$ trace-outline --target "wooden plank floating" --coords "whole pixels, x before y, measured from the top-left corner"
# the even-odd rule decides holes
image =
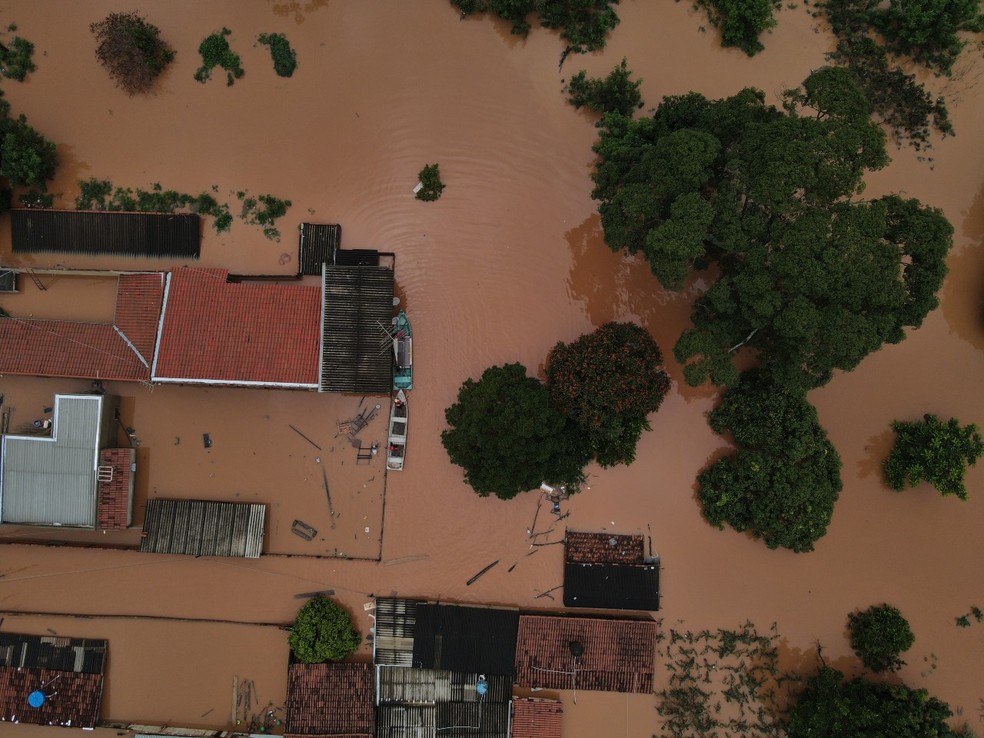
[[[500,560],[495,560],[489,564],[472,577],[466,582],[466,586],[470,586],[472,584],[499,563]]]

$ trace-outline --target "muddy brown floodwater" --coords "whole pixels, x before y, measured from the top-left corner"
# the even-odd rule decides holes
[[[680,296],[664,293],[642,262],[611,253],[604,245],[591,193],[593,118],[564,104],[562,79],[581,68],[602,74],[626,56],[648,103],[693,89],[721,97],[753,84],[775,98],[820,65],[832,42],[802,7],[780,10],[778,27],[756,59],[720,48],[705,19],[684,3],[622,0],[621,21],[603,54],[570,57],[558,72],[562,41],[538,29],[524,43],[487,18],[461,21],[447,0],[297,0],[145,3],[140,8],[174,45],[178,55],[153,97],[127,98],[95,63],[89,26],[118,3],[5,2],[0,19],[36,44],[38,69],[25,84],[4,83],[7,100],[58,147],[63,164],[52,189],[67,207],[81,177],[107,177],[117,184],[198,192],[215,185],[223,198],[240,189],[292,199],[279,244],[238,220],[227,235],[206,231],[200,263],[242,273],[285,273],[294,270],[296,225],[305,220],[342,223],[344,245],[395,251],[398,288],[415,325],[417,372],[407,469],[387,479],[383,520],[381,489],[362,488],[372,473],[355,471],[352,448],[321,455],[286,426],[331,445],[336,421],[352,412],[360,398],[277,392],[111,384],[141,440],[138,500],[158,494],[263,500],[271,506],[270,547],[287,554],[303,543],[283,532],[292,518],[321,515],[319,548],[382,561],[265,557],[256,561],[165,558],[131,552],[10,545],[0,549],[0,610],[152,616],[287,623],[301,602],[294,594],[331,588],[367,629],[363,605],[373,593],[540,607],[559,605],[534,595],[561,583],[561,547],[551,545],[524,559],[537,498],[530,492],[508,503],[474,496],[439,445],[444,413],[464,379],[495,363],[519,361],[537,373],[549,349],[611,319],[638,321],[670,352],[699,284]],[[827,535],[808,556],[771,550],[743,535],[707,526],[695,498],[694,476],[725,444],[705,423],[717,393],[683,386],[680,367],[669,360],[674,386],[629,468],[591,469],[590,488],[569,503],[571,527],[649,533],[663,561],[664,622],[697,629],[778,622],[788,663],[807,662],[818,641],[834,663],[847,664],[846,613],[886,600],[902,608],[917,637],[901,678],[943,698],[977,726],[984,657],[983,626],[956,628],[955,617],[984,602],[982,466],[969,472],[970,501],[941,498],[927,487],[896,495],[882,484],[878,468],[890,445],[889,421],[929,413],[983,424],[984,177],[981,173],[984,60],[969,49],[953,80],[929,82],[948,93],[957,136],[938,144],[928,160],[897,150],[891,167],[869,178],[869,194],[899,191],[944,209],[957,231],[941,305],[904,343],[882,350],[810,396],[843,459],[845,486]],[[110,638],[105,719],[228,728],[232,678],[253,678],[261,702],[283,703],[286,685],[286,635],[274,626],[5,615],[4,629]],[[565,701],[564,736],[651,736],[659,730],[654,697],[583,693]],[[56,313],[96,321],[112,310],[112,293],[98,280],[59,279],[46,300],[29,292],[3,304],[16,315]],[[247,73],[233,85],[193,82],[199,41],[225,25]],[[30,421],[57,392],[85,390],[84,383],[7,377],[0,383],[17,423]],[[299,68],[291,80],[275,77],[260,32],[285,32],[298,53]],[[175,264],[53,255],[14,260],[21,265],[142,269]],[[438,203],[417,203],[410,194],[420,167],[438,161],[448,189]],[[326,527],[319,464],[331,474],[342,511],[335,531]],[[469,588],[466,580],[495,558],[503,562]],[[8,226],[0,224],[4,263],[11,261]],[[5,732],[32,736],[47,731],[5,726]],[[212,433],[213,449],[203,449],[200,433]]]

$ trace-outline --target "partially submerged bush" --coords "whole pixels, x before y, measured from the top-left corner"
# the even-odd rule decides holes
[[[243,76],[244,72],[241,66],[241,57],[232,51],[226,37],[232,34],[229,28],[224,28],[219,32],[213,33],[205,38],[198,48],[204,64],[196,71],[195,76],[196,81],[204,83],[209,79],[213,68],[219,66],[226,71],[227,81],[227,86],[231,86],[235,80]]]
[[[228,204],[218,202],[211,194],[204,192],[196,196],[165,189],[158,183],[153,184],[151,190],[116,187],[108,180],[91,179],[79,181],[80,193],[75,202],[77,210],[92,210],[142,212],[173,212],[182,208],[213,217],[215,230],[220,233],[229,231],[233,220]]]
[[[285,35],[276,33],[272,34],[263,33],[258,36],[258,42],[269,47],[274,64],[275,72],[282,77],[291,77],[297,66],[296,54]]]
[[[642,96],[639,90],[642,80],[630,80],[631,72],[627,67],[627,61],[624,57],[622,62],[604,78],[587,78],[586,71],[582,70],[573,76],[567,86],[568,100],[576,108],[587,107],[595,112],[602,113],[616,112],[622,115],[631,116],[634,110],[643,106]]]
[[[256,197],[248,196],[245,191],[239,191],[236,196],[242,201],[241,218],[249,225],[261,225],[264,235],[268,238],[279,241],[280,232],[276,225],[276,220],[285,215],[287,211],[292,204],[290,200],[283,200],[267,194],[263,194]]]
[[[848,618],[851,646],[866,667],[875,672],[899,670],[905,663],[899,655],[912,647],[915,639],[908,622],[897,608],[887,604],[873,606],[860,613],[850,613]]]
[[[416,191],[416,198],[425,201],[435,201],[440,198],[445,187],[440,178],[439,167],[438,163],[431,165],[427,165],[419,172],[419,180],[422,187]]]
[[[33,43],[19,36],[14,36],[9,45],[5,43],[0,43],[0,75],[6,78],[22,81],[26,78],[27,74],[36,70],[36,66],[32,60],[34,48]],[[15,24],[10,24],[6,30],[13,33],[17,28]]]
[[[166,41],[161,38],[159,29],[146,21],[134,12],[124,13],[110,13],[103,21],[91,24],[90,29],[96,37],[98,43],[96,56],[119,86],[130,95],[149,91],[158,77],[174,58],[175,52]]]

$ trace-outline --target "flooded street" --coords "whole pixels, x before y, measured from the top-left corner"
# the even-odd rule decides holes
[[[266,549],[276,554],[253,560],[153,556],[130,551],[15,545],[0,547],[0,616],[4,630],[110,639],[104,719],[229,729],[232,678],[254,679],[261,704],[284,703],[287,667],[286,625],[304,601],[294,595],[332,588],[365,632],[372,625],[362,606],[375,594],[548,608],[562,604],[536,595],[562,583],[562,546],[545,546],[526,557],[538,495],[529,492],[509,502],[476,497],[440,445],[445,413],[463,380],[494,364],[518,361],[537,374],[551,347],[611,320],[634,320],[651,332],[664,352],[673,386],[630,467],[590,468],[589,488],[568,503],[570,515],[547,539],[560,542],[564,528],[649,534],[662,559],[663,623],[693,629],[778,624],[787,661],[809,665],[818,642],[828,662],[847,668],[846,613],[886,601],[901,609],[917,637],[900,677],[944,699],[979,731],[984,624],[959,629],[954,619],[984,601],[984,464],[967,474],[968,502],[938,496],[929,486],[896,494],[882,482],[880,466],[892,443],[891,421],[930,413],[984,425],[984,131],[983,58],[969,46],[952,80],[931,82],[947,92],[957,137],[938,142],[928,161],[909,150],[890,150],[894,163],[868,179],[867,196],[896,191],[943,209],[957,232],[939,308],[901,344],[886,348],[809,396],[844,463],[844,487],[827,535],[809,555],[772,550],[742,534],[713,529],[701,518],[694,477],[727,444],[706,425],[717,391],[686,386],[672,352],[700,283],[679,294],[665,293],[642,260],[614,254],[604,245],[590,178],[595,118],[566,104],[562,81],[582,68],[603,75],[626,57],[650,108],[663,97],[695,90],[716,98],[755,85],[772,100],[820,66],[832,42],[803,8],[784,9],[763,53],[753,59],[726,49],[688,3],[621,0],[619,24],[602,54],[569,57],[559,72],[560,37],[537,28],[524,43],[488,17],[462,20],[447,0],[283,0],[236,2],[176,0],[139,7],[178,51],[153,97],[127,98],[97,64],[89,27],[118,4],[22,1],[0,5],[0,21],[35,43],[37,71],[25,83],[3,82],[13,110],[60,147],[56,207],[71,207],[80,177],[110,178],[116,185],[149,188],[152,183],[195,194],[212,188],[236,210],[236,190],[291,199],[277,243],[237,218],[230,233],[217,235],[207,219],[199,264],[241,274],[291,274],[296,271],[297,227],[303,221],[341,223],[343,247],[395,252],[397,292],[414,323],[416,368],[406,470],[384,478],[382,456],[362,468],[336,423],[359,411],[359,395],[105,383],[139,438],[136,523],[149,496],[196,497],[268,504]],[[654,695],[564,694],[564,738],[648,738],[660,730]],[[115,290],[101,279],[56,277],[43,294],[22,278],[23,294],[0,299],[13,316],[111,320]],[[57,393],[89,390],[86,381],[2,377],[13,430],[39,416]],[[233,86],[193,81],[201,38],[227,25],[246,72]],[[11,255],[9,216],[1,216],[0,251],[3,265],[143,270],[180,265],[142,259]],[[260,32],[284,32],[297,52],[299,69],[290,80],[276,77]],[[447,188],[439,203],[417,202],[410,193],[422,166],[436,161]],[[382,412],[363,432],[363,442],[384,439],[388,397],[369,398]],[[292,519],[304,519],[320,532],[310,546],[289,532]],[[336,527],[326,510],[321,469],[331,480]],[[10,735],[52,734],[29,726],[3,727]],[[470,587],[466,581],[493,560],[501,562]],[[188,621],[119,618],[102,615],[170,616]],[[0,539],[21,539],[24,531],[2,528]],[[315,553],[363,560],[290,556]]]

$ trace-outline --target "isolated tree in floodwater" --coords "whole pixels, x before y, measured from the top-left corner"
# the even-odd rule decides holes
[[[869,607],[866,611],[848,614],[848,626],[850,635],[851,647],[867,668],[875,672],[896,671],[906,663],[899,656],[913,646],[915,639],[908,622],[897,608],[887,604]]]
[[[744,374],[738,384],[726,392],[720,405],[709,414],[711,427],[718,433],[731,433],[738,448],[735,453],[722,458],[700,473],[698,494],[704,517],[719,529],[726,523],[739,532],[748,531],[771,548],[783,547],[798,552],[812,551],[814,543],[826,533],[842,484],[840,474],[841,460],[803,392],[777,383],[760,369]]]
[[[954,714],[949,706],[923,689],[913,689],[904,684],[892,684],[873,682],[861,677],[845,682],[843,672],[823,665],[791,705],[785,733],[788,738],[882,738],[888,736],[892,738],[956,738],[973,736],[969,731],[955,731],[945,722]]]
[[[765,49],[758,37],[764,32],[776,26],[773,11],[781,6],[779,0],[697,0],[696,4],[705,9],[712,25],[721,31],[723,47],[738,47],[750,57]]]
[[[901,492],[906,486],[914,487],[927,481],[944,495],[952,494],[964,500],[968,499],[964,479],[967,468],[974,465],[984,452],[984,443],[975,423],[961,427],[958,420],[952,417],[945,424],[934,415],[926,414],[921,422],[893,421],[892,426],[897,435],[896,442],[884,465],[884,471],[889,487]]]
[[[635,458],[636,447],[643,430],[649,430],[647,415],[659,408],[670,387],[669,377],[662,368],[663,359],[658,345],[644,329],[634,323],[608,323],[568,344],[559,342],[548,356],[546,368],[547,386],[555,406],[577,426],[598,462],[604,466],[631,463]]]
[[[54,143],[47,140],[28,124],[25,116],[12,117],[9,103],[2,96],[0,91],[0,181],[0,212],[9,208],[12,200],[12,192],[15,187],[27,187],[45,192],[48,181],[54,177],[58,162],[56,147]]]
[[[160,30],[134,12],[116,12],[110,14],[102,21],[91,24],[90,29],[97,39],[96,57],[119,87],[130,95],[151,91],[156,80],[175,57],[175,52],[160,35]]]
[[[304,663],[319,663],[327,661],[339,661],[354,651],[361,643],[361,636],[355,628],[349,615],[344,609],[326,597],[319,595],[313,598],[299,610],[295,623],[290,627],[289,644],[295,658]]]
[[[630,117],[636,109],[644,105],[640,91],[641,79],[631,80],[631,72],[627,66],[627,61],[624,57],[622,62],[604,78],[588,78],[586,71],[582,70],[572,76],[565,89],[570,103],[576,108],[586,107],[601,114],[613,112]]]
[[[459,390],[457,402],[444,412],[449,428],[442,432],[441,440],[452,462],[464,469],[466,482],[481,496],[493,494],[503,499],[510,499],[521,492],[535,488],[545,481],[577,487],[584,479],[582,469],[591,456],[573,424],[552,405],[549,391],[538,379],[528,376],[522,363],[487,368],[479,380],[467,379]]]
[[[905,327],[917,327],[938,302],[935,294],[943,282],[953,229],[940,210],[894,196],[858,202],[865,172],[886,166],[885,133],[869,119],[871,110],[849,74],[820,69],[806,80],[803,91],[789,91],[785,111],[765,104],[763,92],[748,88],[729,98],[711,101],[697,93],[665,98],[652,117],[638,120],[608,114],[595,149],[599,157],[593,177],[606,241],[613,250],[644,253],[654,273],[668,289],[681,289],[691,272],[716,265],[717,279],[693,306],[693,327],[682,335],[673,351],[684,366],[687,383],[733,384],[739,375],[732,358],[740,349],[750,350],[780,383],[806,390],[826,384],[835,369],[849,370],[882,344],[902,341]]]

